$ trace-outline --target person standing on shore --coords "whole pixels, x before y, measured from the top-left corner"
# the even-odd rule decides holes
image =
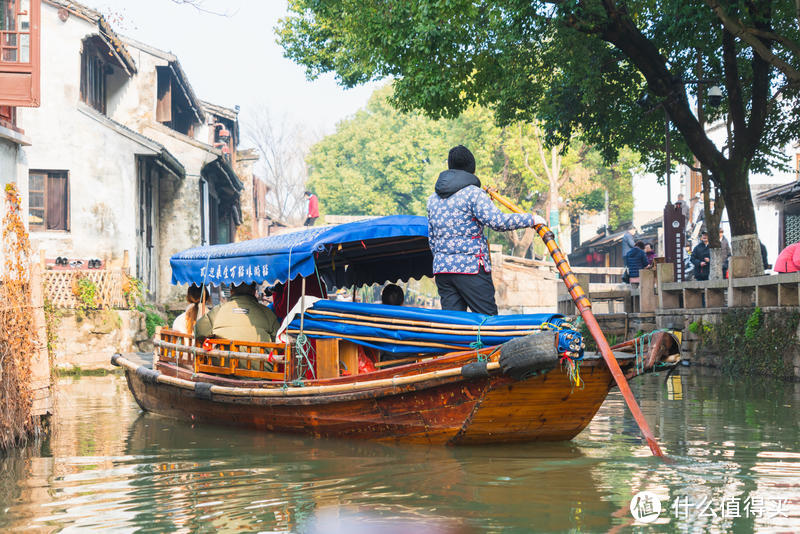
[[[623,234],[622,239],[622,250],[623,262],[628,254],[634,247],[636,242],[634,238],[636,231],[636,227],[631,227]]]
[[[638,284],[640,281],[640,270],[646,268],[649,264],[645,251],[645,244],[641,241],[637,241],[634,246],[625,257],[626,266],[629,274],[629,285]]]
[[[313,226],[318,218],[319,216],[319,210],[318,197],[310,191],[305,191],[304,195],[308,202],[308,206],[307,217],[304,223],[304,226]]]
[[[700,242],[697,244],[692,252],[691,261],[694,266],[695,279],[699,281],[708,280],[710,272],[710,250],[708,246],[708,236],[707,232],[703,232],[700,237]]]
[[[535,214],[503,214],[493,203],[481,186],[480,180],[474,175],[476,167],[474,156],[466,147],[460,145],[450,149],[448,157],[448,169],[440,174],[435,185],[435,193],[429,197],[427,205],[430,247],[433,254],[433,272],[440,297],[442,309],[465,311],[469,308],[473,312],[491,315],[498,314],[492,277],[488,243],[483,232],[485,226],[497,231],[504,231],[547,224],[543,218]]]

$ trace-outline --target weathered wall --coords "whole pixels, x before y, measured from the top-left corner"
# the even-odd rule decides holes
[[[496,291],[496,300],[500,313],[506,314],[513,313],[529,313],[556,312],[558,278],[553,273],[549,266],[530,260],[502,255],[502,247],[498,245],[491,245],[492,273]]]
[[[58,340],[54,356],[54,366],[58,369],[70,369],[78,367],[82,369],[112,369],[110,358],[116,352],[131,352],[148,349],[150,341],[147,335],[143,313],[137,311],[123,310],[89,311],[84,318],[73,310],[64,310],[60,312],[60,323],[58,327]]]
[[[261,237],[268,235],[268,220],[258,218],[255,208],[254,199],[254,167],[259,158],[257,152],[253,149],[238,151],[236,160],[235,171],[242,181],[244,188],[241,194],[241,204],[243,223],[237,228],[236,241],[241,241]],[[260,202],[265,202],[267,199],[260,199]]]
[[[17,144],[0,137],[0,185],[4,186],[8,183],[16,183],[17,170],[18,146]]]
[[[168,66],[173,56],[132,40],[128,40],[129,49],[137,64],[138,73],[130,82],[131,88],[123,94],[113,113],[113,117],[166,147],[184,166],[186,174],[184,180],[160,180],[159,193],[161,198],[159,216],[162,231],[158,237],[159,302],[170,308],[178,308],[183,306],[186,288],[171,285],[171,271],[168,259],[175,253],[201,244],[201,216],[200,185],[201,171],[206,164],[218,158],[221,153],[205,143],[209,136],[208,126],[204,123],[196,127],[193,138],[179,133],[155,121],[155,112],[157,100],[157,66]]]
[[[58,19],[56,7],[43,3],[42,28],[41,108],[18,109],[18,123],[36,143],[23,149],[30,169],[69,171],[70,232],[35,232],[31,234],[32,242],[45,250],[48,256],[92,257],[120,259],[124,250],[135,251],[136,209],[136,175],[135,154],[144,152],[143,147],[108,127],[80,109],[87,109],[80,101],[81,42],[86,36],[97,33],[97,27],[75,16],[71,16],[64,22]],[[20,178],[21,191],[27,213],[27,179]]]
[[[36,333],[35,348],[30,361],[31,368],[30,385],[32,393],[33,402],[31,410],[32,416],[40,418],[52,414],[53,410],[51,364],[47,346],[48,341],[40,267],[34,263],[31,275],[30,294],[34,328]]]
[[[201,244],[201,221],[199,216],[200,196],[199,177],[187,175],[182,181],[161,181],[159,192],[163,199],[169,199],[162,202],[160,213],[161,227],[170,229],[158,235],[159,257],[159,290],[160,301],[168,307],[176,309],[185,306],[186,287],[171,285],[171,269],[168,261],[172,255],[182,250]]]
[[[608,313],[594,314],[601,329],[611,345],[627,340],[631,339],[643,332],[648,333],[657,330],[655,314],[651,312],[645,312],[641,313]]]
[[[717,355],[699,351],[702,335],[698,332],[692,332],[688,327],[693,323],[700,323],[710,325],[717,325],[721,323],[724,316],[736,309],[730,308],[709,308],[705,309],[679,309],[656,312],[656,328],[667,328],[680,330],[682,333],[681,358],[690,361],[694,364],[715,367],[719,365]],[[798,307],[784,307],[776,308],[766,307],[761,309],[765,315],[794,313],[800,311]],[[800,380],[800,350],[795,349],[792,354],[794,377]],[[800,327],[793,341],[800,342]],[[791,340],[783,340],[788,347]],[[741,358],[748,358],[749,354],[742,354]],[[747,308],[745,310],[751,313],[754,308]]]
[[[20,186],[18,177],[27,176],[27,169],[24,162],[24,155],[17,144],[1,137],[0,138],[0,186],[5,192],[5,184],[14,183],[18,185],[18,190]],[[4,268],[5,261],[2,247],[0,247],[0,273]],[[27,211],[23,210],[23,220],[27,220]],[[25,196],[20,193],[21,197]]]

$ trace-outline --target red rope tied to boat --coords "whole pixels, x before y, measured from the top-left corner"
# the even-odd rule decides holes
[[[612,375],[653,454],[660,457],[664,456],[645,419],[622,372],[616,359],[591,310],[591,303],[572,272],[567,260],[557,245],[554,234],[546,225],[540,224],[535,227],[548,249],[565,284],[574,302],[596,343]],[[492,199],[500,203],[512,212],[525,213],[522,209],[501,195],[496,190],[486,187],[486,191]]]
[[[573,357],[567,352],[563,352],[560,356],[560,360],[561,368],[566,370],[571,383],[577,387],[582,387],[583,383],[580,377],[579,360]]]

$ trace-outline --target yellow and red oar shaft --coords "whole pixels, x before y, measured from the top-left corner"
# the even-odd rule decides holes
[[[640,408],[598,323],[591,310],[591,303],[572,272],[568,262],[556,243],[554,233],[545,225],[539,224],[535,228],[547,247],[566,286],[575,304],[595,341],[633,416],[637,423],[653,454],[660,457],[664,456]],[[491,198],[511,211],[517,213],[525,213],[520,207],[490,188],[485,188]]]

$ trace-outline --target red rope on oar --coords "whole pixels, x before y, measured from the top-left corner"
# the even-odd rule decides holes
[[[640,408],[598,323],[591,310],[591,303],[572,272],[566,258],[557,245],[554,234],[546,225],[540,224],[535,227],[548,249],[565,284],[573,300],[596,343],[640,430],[652,452],[655,456],[664,457],[663,452],[655,439]],[[517,213],[525,213],[522,209],[490,188],[486,188],[487,194],[510,210]]]

